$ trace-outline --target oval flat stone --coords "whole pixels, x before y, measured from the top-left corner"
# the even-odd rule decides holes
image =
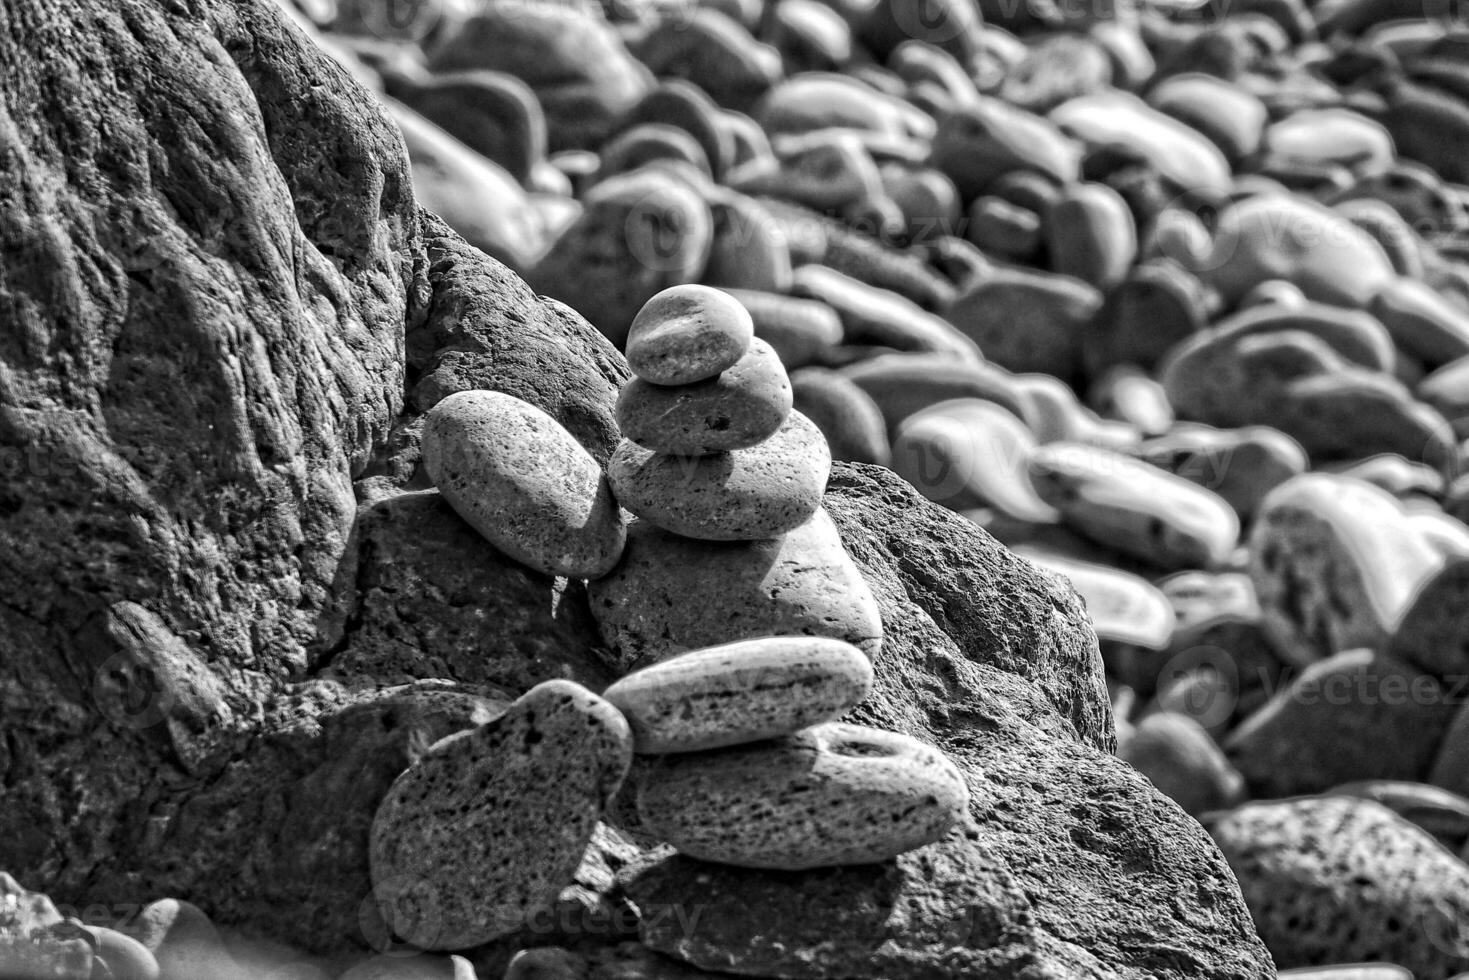
[[[1151,259],[1135,265],[1126,278],[1111,290],[1084,333],[1081,342],[1084,364],[1087,371],[1094,374],[1113,364],[1132,363],[1150,370],[1179,342],[1204,329],[1208,324],[1205,289],[1199,279],[1177,263],[1167,259]]]
[[[957,511],[988,505],[1011,517],[1038,523],[1057,523],[1061,514],[1039,497],[1029,480],[1025,465],[1037,443],[1032,433],[1018,417],[1000,406],[980,399],[960,399],[938,403],[910,416],[899,425],[893,444],[893,469],[928,498]]]
[[[773,437],[756,446],[708,456],[690,457],[655,453],[625,439],[609,461],[608,476],[619,502],[629,511],[675,533],[706,540],[748,540],[774,537],[805,523],[819,507],[831,466],[831,455],[820,429],[798,412],[792,411]]]
[[[1138,456],[1147,462],[1217,493],[1243,517],[1252,515],[1268,491],[1308,469],[1309,459],[1300,444],[1284,433],[1267,426],[1249,426],[1233,429],[1219,429],[1201,424],[1179,423],[1164,435],[1144,442],[1136,450]]]
[[[625,538],[621,512],[594,458],[564,429],[542,410],[502,392],[459,391],[438,402],[426,417],[422,438],[423,466],[449,505],[488,541],[511,558],[547,574],[589,579],[605,573],[619,560]]]
[[[1107,184],[1084,182],[1065,188],[1045,215],[1044,225],[1052,272],[1077,278],[1106,291],[1123,280],[1137,255],[1138,241],[1134,218],[1122,196]]]
[[[1303,665],[1354,647],[1383,648],[1400,622],[1418,588],[1443,566],[1446,556],[1414,529],[1400,502],[1385,490],[1363,481],[1321,473],[1305,473],[1278,486],[1263,501],[1249,536],[1250,568],[1266,623],[1284,657]]]
[[[1469,437],[1469,355],[1449,363],[1427,375],[1417,386],[1418,396],[1441,412],[1452,424],[1455,432],[1461,439]]]
[[[746,112],[781,77],[779,54],[770,46],[757,42],[739,21],[712,7],[696,7],[683,11],[680,15],[659,20],[651,31],[644,33],[628,48],[658,79],[685,78],[703,90],[720,106]]]
[[[1442,568],[1424,582],[1399,621],[1389,648],[1393,655],[1433,675],[1456,683],[1469,672],[1469,556],[1455,555]]]
[[[670,178],[669,171],[659,168],[644,168],[612,177],[591,187],[583,197],[585,209],[525,277],[532,287],[575,308],[620,349],[625,346],[632,321],[645,303],[665,288],[700,279],[712,248],[713,222],[709,207],[692,185]]]
[[[1317,967],[1306,967],[1278,971],[1277,977],[1287,980],[1413,980],[1413,973],[1398,966],[1368,963],[1359,963]]]
[[[778,431],[792,409],[792,388],[784,368],[771,346],[756,337],[738,363],[712,378],[674,387],[653,384],[640,378],[632,380],[622,389],[616,407],[617,421],[625,437],[645,448],[660,453],[694,456],[744,449],[766,441]]]
[[[736,364],[747,353],[753,333],[753,324],[749,314],[736,298],[721,290],[695,284],[682,284],[665,289],[648,300],[633,320],[628,335],[626,354],[630,368],[643,380],[662,385],[680,385],[711,378]]]
[[[908,736],[839,723],[816,726],[774,742],[719,751],[667,757],[637,782],[637,808],[649,830],[692,858],[744,867],[796,870],[882,861],[941,839],[968,809],[969,792],[961,774],[942,752]]]
[[[1102,303],[1102,295],[1095,287],[1074,278],[1037,271],[996,267],[960,294],[944,316],[976,344],[988,359],[1009,370],[1042,372],[1066,379],[1073,377],[1080,365],[1081,337]]]
[[[1047,374],[1020,374],[1011,377],[1020,401],[1020,415],[1040,443],[1063,441],[1076,442],[1119,450],[1129,450],[1141,440],[1140,431],[1130,423],[1104,418],[1079,401],[1071,387],[1061,380]]]
[[[1171,430],[1175,423],[1174,411],[1165,390],[1159,382],[1145,372],[1131,365],[1115,365],[1094,380],[1087,393],[1088,402],[1101,416],[1126,422],[1135,426],[1143,436],[1160,436]]]
[[[818,0],[779,0],[774,7],[774,20],[778,26],[774,42],[794,74],[837,67],[850,62],[852,54],[852,28],[833,7]]]
[[[638,668],[682,652],[748,638],[773,635],[825,636],[845,640],[875,659],[881,646],[882,628],[878,607],[868,586],[847,553],[833,523],[825,511],[818,511],[808,523],[776,539],[745,542],[698,541],[667,532],[646,521],[631,522],[625,558],[611,574],[588,584],[589,604],[605,643],[622,669]]]
[[[403,137],[413,168],[415,196],[443,216],[468,242],[522,273],[542,258],[557,232],[508,170],[475,152],[428,119],[404,105],[387,98],[384,102]]]
[[[1201,73],[1187,73],[1169,77],[1150,91],[1147,98],[1153,107],[1199,131],[1217,145],[1228,160],[1236,163],[1248,157],[1258,149],[1268,117],[1267,108],[1261,100],[1243,89],[1215,76]]]
[[[1459,467],[1457,444],[1450,424],[1436,409],[1415,400],[1407,389],[1395,379],[1352,367],[1334,376],[1326,373],[1292,379],[1284,388],[1280,400],[1269,408],[1282,429],[1298,439],[1316,461],[1357,459],[1378,453],[1395,453],[1452,474]]]
[[[1272,124],[1264,133],[1264,152],[1272,157],[1317,165],[1336,164],[1358,171],[1380,172],[1395,162],[1396,154],[1392,137],[1383,126],[1350,109],[1333,107],[1298,111]]]
[[[1019,260],[1034,258],[1041,244],[1041,221],[1036,213],[996,195],[983,195],[974,199],[969,209],[964,233],[967,239],[986,253],[1004,258]]]
[[[795,408],[814,422],[825,436],[834,459],[887,466],[892,458],[882,411],[868,394],[849,379],[837,372],[822,368],[810,367],[794,372],[791,379]]]
[[[1469,314],[1451,302],[1440,292],[1417,280],[1401,277],[1389,283],[1372,298],[1367,310],[1382,322],[1400,348],[1420,361],[1430,371],[1469,355]]]
[[[693,136],[699,143],[716,179],[720,179],[734,158],[733,137],[721,128],[718,107],[702,89],[682,79],[669,79],[662,82],[642,98],[619,123],[618,130],[644,123],[658,123],[676,126]]]
[[[981,359],[976,346],[947,320],[921,308],[915,303],[891,290],[871,285],[855,277],[822,265],[810,264],[798,268],[794,274],[794,294],[825,302],[838,313],[843,323],[845,340],[850,343],[873,343],[901,350],[945,353],[952,360],[977,361]]]
[[[1372,237],[1384,251],[1399,276],[1421,281],[1425,275],[1425,246],[1415,229],[1390,205],[1380,200],[1366,197],[1341,201],[1333,205],[1333,210],[1345,217]]]
[[[743,178],[735,185],[738,190],[755,195],[770,194],[820,210],[841,209],[881,194],[881,179],[874,160],[860,139],[850,130],[819,130],[809,134],[785,137],[774,146],[779,159],[779,170],[753,174],[747,179]]]
[[[1237,361],[1239,344],[1247,338],[1293,331],[1303,332],[1321,341],[1338,356],[1375,371],[1390,373],[1397,359],[1392,338],[1382,323],[1368,313],[1313,302],[1300,305],[1277,303],[1248,307],[1173,348],[1158,371],[1178,410],[1198,412],[1218,399],[1248,401],[1251,389],[1238,390],[1237,372],[1229,370],[1228,362]]]
[[[905,119],[912,108],[848,76],[823,72],[805,72],[771,89],[753,114],[769,134],[800,133],[830,128],[862,129],[897,136],[907,134]]]
[[[957,191],[950,179],[939,171],[930,167],[912,167],[894,163],[881,165],[879,170],[885,191],[903,214],[908,238],[914,241],[928,241],[957,227],[962,210]]]
[[[1052,443],[1040,447],[1029,459],[1031,480],[1041,498],[1062,512],[1066,522],[1091,538],[1161,567],[1173,569],[1219,567],[1228,561],[1238,541],[1239,521],[1233,509],[1215,494],[1140,461],[1109,450],[1073,443]]]
[[[843,641],[820,637],[765,637],[689,652],[631,674],[607,688],[603,697],[622,712],[632,728],[637,753],[660,754],[714,749],[788,735],[817,723],[833,721],[865,699],[874,680],[871,662],[861,650]]]
[[[479,945],[522,928],[528,915],[550,902],[572,881],[607,802],[616,793],[632,762],[632,737],[626,721],[612,705],[571,681],[551,680],[536,686],[489,723],[438,741],[396,779],[378,807],[371,829],[369,855],[374,889],[384,920],[397,936],[427,950],[450,950]]]
[[[1208,254],[1183,263],[1221,293],[1226,305],[1233,305],[1257,285],[1269,279],[1285,279],[1297,285],[1311,299],[1332,305],[1361,308],[1397,275],[1377,241],[1341,215],[1301,197],[1265,193],[1236,204],[1222,213]]]
[[[1443,493],[1445,481],[1441,473],[1425,464],[1412,462],[1398,454],[1380,453],[1350,462],[1327,467],[1327,471],[1362,480],[1378,486],[1399,498],[1406,499],[1415,497],[1427,501],[1437,500]]]
[[[1184,189],[1226,193],[1232,180],[1229,164],[1216,146],[1196,130],[1150,107],[1134,94],[1114,90],[1082,96],[1064,103],[1050,112],[1048,118],[1061,129],[1093,147],[1126,146],[1141,154],[1158,171]]]
[[[983,193],[998,179],[1015,171],[1036,171],[1064,184],[1079,179],[1081,154],[1079,146],[1045,118],[1025,111],[995,98],[976,96],[958,104],[942,120],[933,142],[931,163],[953,180],[963,200],[971,200]]]
[[[1343,782],[1362,779],[1419,780],[1425,778],[1459,706],[1437,682],[1406,663],[1364,648],[1339,653],[1306,667],[1288,687],[1235,728],[1224,742],[1224,750],[1259,796],[1280,797],[1323,792]]]
[[[727,289],[747,289],[782,294],[791,291],[793,270],[790,246],[779,223],[755,200],[732,190],[724,189],[711,200],[714,231],[711,253],[702,278],[705,283]]]
[[[712,178],[712,169],[703,148],[694,137],[679,127],[657,122],[647,122],[630,127],[605,143],[599,152],[601,163],[599,175],[604,178],[633,170],[653,160],[668,159],[679,161],[693,168],[706,178]]]

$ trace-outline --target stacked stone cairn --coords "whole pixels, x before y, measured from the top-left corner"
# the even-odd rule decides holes
[[[651,757],[631,786],[641,828],[693,858],[744,867],[798,870],[883,861],[939,840],[965,815],[970,793],[957,768],[939,750],[906,736],[837,721],[869,695],[882,638],[877,606],[821,505],[832,460],[824,436],[792,406],[792,389],[778,356],[754,334],[750,313],[729,293],[688,284],[654,295],[632,324],[626,354],[637,377],[621,392],[617,417],[626,437],[604,472],[560,425],[538,409],[503,393],[473,390],[448,396],[429,413],[423,436],[424,465],[447,502],[497,548],[545,574],[588,580],[593,610],[613,658],[632,671],[599,696],[571,681],[547,680],[518,699],[496,720],[433,744],[396,780],[377,811],[369,844],[374,893],[385,923],[402,939],[426,949],[463,949],[510,935],[571,882],[600,821],[624,784],[635,754]]]

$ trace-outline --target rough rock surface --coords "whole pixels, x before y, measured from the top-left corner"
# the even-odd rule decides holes
[[[1079,602],[961,517],[925,502],[893,473],[876,467],[836,465],[825,503],[882,607],[885,634],[892,639],[876,662],[875,691],[847,720],[914,735],[941,746],[970,782],[974,826],[890,864],[822,873],[824,877],[760,874],[658,854],[624,872],[625,888],[638,904],[671,912],[646,919],[642,935],[648,946],[705,969],[758,974],[778,966],[784,976],[919,977],[1260,977],[1273,975],[1223,860],[1209,849],[1202,830],[1130,768],[1109,755],[1113,738],[1094,638],[1075,616]],[[706,910],[698,920],[670,913]]]
[[[1210,829],[1235,869],[1254,918],[1281,968],[1359,961],[1396,963],[1424,980],[1444,980],[1469,968],[1469,869],[1429,835],[1378,802],[1348,798],[1310,797],[1248,804],[1222,816]]]
[[[370,820],[374,782],[362,777],[343,799],[327,778],[350,746],[332,739],[338,703],[360,697],[309,676],[371,634],[370,596],[342,600],[358,475],[409,475],[417,452],[407,426],[388,436],[401,407],[431,403],[425,384],[502,387],[550,412],[604,458],[613,445],[612,402],[627,370],[610,346],[566,308],[536,300],[526,286],[414,205],[402,142],[373,98],[266,3],[81,2],[62,8],[26,1],[0,9],[0,252],[0,455],[19,462],[0,495],[0,632],[8,652],[0,661],[0,780],[7,786],[0,821],[0,865],[61,899],[124,903],[171,893],[195,899],[223,923],[248,923],[286,940],[322,945],[360,937],[355,908],[366,891],[363,840],[351,839],[354,816]],[[438,648],[402,676],[434,676]],[[466,588],[495,590],[493,566]],[[367,576],[381,564],[359,553],[356,568]]]
[[[414,205],[402,143],[371,97],[261,0],[8,0],[0,10],[0,440],[8,478],[0,495],[0,716],[0,866],[64,902],[138,902],[170,894],[198,903],[217,922],[317,949],[386,941],[370,911],[366,833],[377,801],[418,750],[447,733],[482,722],[545,673],[600,683],[579,595],[515,567],[476,560],[477,543],[427,498],[388,499],[417,478],[416,418],[451,390],[500,389],[545,409],[603,461],[616,443],[611,408],[627,369],[611,346],[568,308],[545,300]],[[1226,868],[1194,825],[1117,761],[1096,647],[1077,604],[959,518],[930,507],[882,471],[839,468],[828,498],[854,557],[871,577],[900,645],[878,663],[880,691],[858,719],[933,740],[988,783],[975,832],[1018,887],[1004,890],[997,922],[1013,921],[1022,902],[1076,976],[1268,976],[1269,969]],[[573,918],[607,916],[614,862],[600,845],[563,898]],[[530,646],[514,622],[478,623],[466,608],[492,594],[543,635]]]

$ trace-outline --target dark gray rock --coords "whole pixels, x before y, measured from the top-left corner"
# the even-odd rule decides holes
[[[1425,832],[1377,802],[1345,797],[1317,797],[1249,804],[1222,816],[1210,829],[1236,873],[1258,928],[1280,968],[1364,961],[1395,963],[1422,980],[1445,980],[1469,967],[1469,869]]]
[[[342,630],[324,674],[344,681],[366,675],[391,684],[428,676],[522,692],[549,677],[567,677],[599,691],[615,676],[591,650],[600,640],[588,609],[584,586],[537,573],[504,556],[458,517],[436,490],[394,495],[362,506],[338,575]]]
[[[657,854],[623,873],[626,891],[645,912],[641,935],[648,946],[707,970],[796,977],[1266,977],[1274,974],[1225,864],[1197,825],[1109,752],[1115,743],[1094,636],[1079,615],[1079,600],[960,517],[925,501],[891,472],[876,467],[836,465],[825,503],[882,608],[886,643],[875,663],[875,692],[847,719],[916,736],[943,748],[970,784],[972,823],[939,843],[882,864],[799,875],[758,873]],[[1176,900],[1183,891],[1196,897],[1184,907]]]

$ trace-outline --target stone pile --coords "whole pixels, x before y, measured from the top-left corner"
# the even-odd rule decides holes
[[[424,465],[446,501],[496,548],[543,573],[593,580],[594,608],[613,644],[640,628],[637,653],[653,663],[596,694],[567,680],[541,682],[493,721],[433,743],[391,786],[372,820],[370,856],[377,905],[394,934],[425,950],[464,950],[514,933],[573,879],[600,820],[625,782],[635,753],[653,757],[635,782],[635,807],[645,830],[693,858],[734,866],[792,871],[880,862],[942,839],[969,810],[967,781],[942,752],[911,737],[839,722],[871,690],[881,635],[876,606],[820,505],[832,459],[820,431],[792,408],[792,387],[774,350],[755,336],[749,312],[731,295],[704,286],[681,286],[656,295],[638,313],[629,332],[629,361],[638,376],[621,393],[616,414],[626,438],[613,454],[606,474],[550,416],[503,392],[463,391],[445,398],[428,414],[423,437]],[[732,642],[700,648],[686,624],[701,620]],[[658,581],[677,588],[679,618],[667,614]],[[619,501],[636,516],[626,530]]]

